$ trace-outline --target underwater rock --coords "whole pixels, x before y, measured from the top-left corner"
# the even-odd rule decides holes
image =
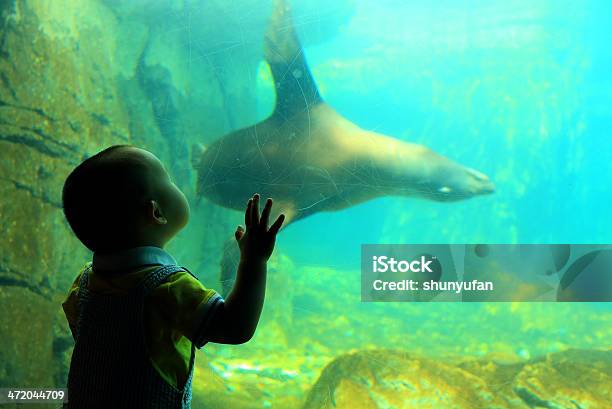
[[[2,342],[2,348],[0,348],[0,387],[36,387],[52,385],[56,371],[50,346],[53,339],[53,332],[49,330],[48,324],[53,321],[54,315],[59,308],[50,301],[22,287],[0,286],[0,312],[0,338]]]
[[[299,408],[304,395],[306,386],[299,382],[297,371],[289,371],[281,367],[286,363],[297,360],[295,356],[288,356],[286,361],[270,358],[266,359],[255,353],[250,354],[250,358],[245,360],[236,359],[231,352],[225,357],[218,356],[210,357],[210,352],[205,355],[199,353],[196,362],[196,375],[193,381],[193,396],[192,407],[200,409],[219,409],[223,408],[242,409],[272,408],[285,409],[295,409]]]
[[[309,393],[303,409],[343,408],[360,409],[395,408],[477,409],[538,407],[559,409],[594,408],[604,408],[612,399],[612,393],[609,387],[612,381],[612,351],[571,350],[551,354],[530,361],[500,362],[492,358],[458,362],[451,360],[433,359],[416,356],[404,351],[392,350],[367,350],[340,356],[327,366]]]
[[[2,344],[0,355],[0,386],[65,386],[67,366],[73,341],[61,309],[61,300],[79,268],[90,256],[86,250],[72,235],[61,211],[61,189],[67,173],[85,157],[108,145],[129,142],[127,112],[119,95],[115,58],[118,42],[115,36],[118,21],[108,9],[95,1],[79,2],[42,2],[12,1],[2,3],[0,26],[0,195],[0,230],[3,234],[0,256],[0,309],[8,313],[0,314],[0,337]]]
[[[395,408],[451,408],[504,407],[503,403],[487,385],[484,380],[458,367],[441,362],[413,355],[405,351],[393,350],[372,350],[358,352],[341,356],[327,366],[310,392],[303,409],[343,408],[360,409]]]
[[[515,378],[513,384],[513,391],[529,407],[537,407],[566,409],[574,409],[601,408],[608,407],[612,399],[612,351],[569,350],[565,352],[553,354],[527,363]]]
[[[129,142],[126,112],[119,98],[115,80],[116,70],[112,63],[116,43],[111,33],[117,22],[111,12],[93,2],[83,4],[17,1],[13,13],[4,19],[0,33],[0,168],[0,190],[6,199],[0,202],[0,228],[3,232],[2,259],[0,263],[0,279],[9,280],[13,286],[26,286],[35,292],[45,294],[62,291],[72,282],[73,275],[88,255],[83,248],[70,234],[61,212],[61,187],[68,172],[86,156],[109,144]],[[64,269],[70,270],[68,274],[57,274]]]

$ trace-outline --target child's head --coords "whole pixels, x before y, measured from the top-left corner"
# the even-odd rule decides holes
[[[189,207],[185,196],[171,180],[159,159],[148,151],[127,145],[116,145],[108,148],[85,160],[72,171],[64,184],[62,197],[64,213],[73,231],[83,244],[94,252],[107,253],[138,246],[152,245],[162,247],[187,223],[189,216]]]

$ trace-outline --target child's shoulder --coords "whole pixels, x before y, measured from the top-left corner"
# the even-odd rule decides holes
[[[214,290],[205,287],[199,279],[189,271],[181,270],[168,276],[153,292],[152,296],[159,296],[168,297],[169,295],[173,298],[197,298],[200,302],[204,299],[207,299],[217,294]]]
[[[80,269],[68,291],[67,295],[62,303],[62,307],[64,311],[71,329],[74,335],[74,326],[76,322],[77,315],[78,293],[79,288],[82,275],[86,271],[91,267],[91,263],[87,263]]]
[[[161,266],[155,265],[130,271],[120,275],[115,275],[109,276],[105,274],[98,274],[94,271],[89,277],[88,282],[88,288],[96,292],[99,290],[106,290],[107,293],[111,288],[119,292],[127,291],[136,286],[149,274],[152,273]],[[162,288],[166,291],[197,290],[195,289],[206,290],[197,277],[187,270],[182,270],[171,274],[153,291],[156,291]],[[78,294],[78,292],[83,274],[92,270],[92,263],[88,262],[80,268],[71,285],[67,295]]]
[[[81,280],[82,277],[84,272],[90,270],[92,264],[93,263],[89,262],[85,264],[79,269],[79,270],[72,283],[69,290],[69,294],[74,292],[78,292]]]

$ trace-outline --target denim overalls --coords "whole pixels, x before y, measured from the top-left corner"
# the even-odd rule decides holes
[[[91,272],[91,265],[83,272],[79,285],[79,312],[76,333],[76,342],[72,357],[68,382],[68,403],[66,407],[70,409],[119,409],[123,408],[140,409],[190,408],[193,371],[195,356],[195,346],[192,342],[188,379],[183,390],[179,390],[166,382],[152,365],[146,347],[144,335],[143,313],[145,297],[172,274],[187,270],[176,265],[164,265],[148,273],[141,283],[124,296],[94,294],[87,289],[88,277]]]

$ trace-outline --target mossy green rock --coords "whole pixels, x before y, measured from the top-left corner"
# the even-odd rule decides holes
[[[593,351],[573,350],[551,354],[534,360],[510,362],[491,358],[458,362],[451,360],[439,360],[421,357],[400,350],[371,350],[342,355],[327,366],[310,392],[303,409],[345,408],[349,409],[410,409],[414,408],[457,409],[465,408],[476,409],[543,407],[556,409],[605,408],[612,399],[612,393],[609,387],[612,383],[612,351]]]
[[[57,318],[61,313],[61,294],[65,292],[88,253],[70,233],[61,211],[61,187],[68,172],[87,154],[104,145],[128,142],[127,116],[117,91],[112,60],[114,40],[108,30],[117,24],[116,18],[106,9],[92,2],[16,2],[3,2],[0,36],[0,193],[0,230],[3,234],[0,268],[0,308],[6,313],[0,314],[0,338],[3,342],[1,386],[62,386],[66,369],[55,360],[66,353],[65,345],[55,341],[64,339],[66,334],[58,334]],[[68,21],[81,21],[80,26],[71,25]]]

